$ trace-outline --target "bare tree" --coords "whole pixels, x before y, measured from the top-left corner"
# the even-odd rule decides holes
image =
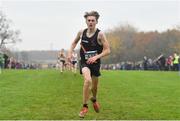
[[[19,38],[20,31],[18,30],[14,30],[10,28],[10,23],[12,22],[8,19],[6,17],[3,13],[4,12],[0,11],[0,50],[3,46],[4,48],[6,44],[11,44],[9,43],[14,44],[17,42],[23,41]]]

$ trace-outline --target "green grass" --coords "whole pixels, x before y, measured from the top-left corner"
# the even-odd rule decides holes
[[[180,119],[180,77],[177,72],[143,71],[102,71],[102,75],[100,78],[99,86],[98,99],[101,105],[101,112],[98,114],[94,112],[90,102],[89,103],[89,111],[85,118],[93,120],[97,119],[101,120],[102,119],[122,119],[120,120],[129,119],[127,120],[136,119],[168,119]],[[2,74],[0,74],[0,119],[18,119],[41,120],[53,120],[68,119],[79,120],[78,114],[81,108],[82,98],[82,89],[83,81],[81,75],[77,74],[76,76],[69,72],[66,72],[62,74],[56,70],[4,70]]]

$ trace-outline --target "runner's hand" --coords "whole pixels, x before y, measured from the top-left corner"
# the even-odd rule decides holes
[[[96,56],[92,56],[94,57],[89,58],[86,63],[89,64],[98,63],[95,61],[99,58]]]

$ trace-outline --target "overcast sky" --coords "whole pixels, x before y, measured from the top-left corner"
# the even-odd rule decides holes
[[[174,27],[177,25],[180,25],[180,0],[168,1],[159,1],[155,0],[149,1],[138,0],[134,1],[106,0],[82,0],[46,1],[24,0],[14,1],[0,0],[0,4],[1,10],[5,13],[7,17],[13,21],[12,27],[20,30],[21,34],[22,42],[17,44],[14,48],[20,50],[58,50],[62,48],[68,49],[71,43],[79,30],[85,28],[86,26],[83,16],[86,11],[97,10],[100,14],[100,18],[97,27],[104,31],[111,29],[116,26],[123,24],[128,23],[136,27],[140,31],[152,31],[157,30],[161,32]]]

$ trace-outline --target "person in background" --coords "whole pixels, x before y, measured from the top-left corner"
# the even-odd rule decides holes
[[[179,57],[177,53],[175,52],[174,51],[173,64],[173,69],[174,71],[178,71],[179,70],[178,67],[179,61]]]
[[[74,51],[76,50],[73,50],[73,51],[71,61],[72,67],[72,71],[75,75],[77,70],[78,54]]]
[[[61,49],[61,50],[58,55],[58,62],[61,74],[64,70],[65,68],[65,61],[66,59],[64,49]]]

